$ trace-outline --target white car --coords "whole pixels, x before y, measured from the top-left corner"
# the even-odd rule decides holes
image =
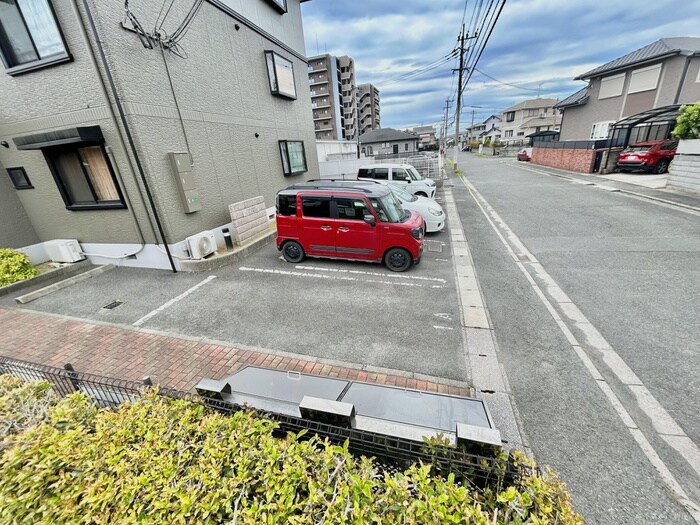
[[[414,167],[408,164],[380,163],[360,167],[358,171],[357,180],[372,181],[381,181],[399,184],[411,193],[418,196],[434,198],[436,190],[436,184],[432,179],[423,177]]]
[[[426,232],[438,232],[443,230],[445,226],[445,214],[440,204],[429,198],[415,195],[406,190],[406,186],[400,186],[394,183],[383,183],[391,187],[393,194],[400,200],[403,207],[408,210],[414,211],[423,217],[426,225]]]

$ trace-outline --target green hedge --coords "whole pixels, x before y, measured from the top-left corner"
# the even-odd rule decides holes
[[[12,283],[34,277],[39,271],[31,265],[30,260],[26,255],[11,249],[4,248],[0,248],[0,286],[4,286]]]
[[[345,448],[318,439],[289,434],[285,440],[272,436],[277,424],[245,410],[226,417],[190,401],[172,400],[147,391],[139,402],[122,404],[117,410],[96,410],[81,393],[57,402],[37,425],[7,437],[0,461],[0,523],[34,524],[89,523],[129,524],[138,523],[212,523],[261,524],[364,523],[387,524],[451,523],[490,524],[496,523],[579,524],[584,522],[573,510],[564,485],[551,473],[531,477],[498,493],[471,490],[449,478],[432,477],[429,466],[417,465],[399,474],[382,474],[369,459],[356,460]]]

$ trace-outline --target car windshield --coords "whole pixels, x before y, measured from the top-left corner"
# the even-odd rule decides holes
[[[625,152],[638,153],[643,152],[647,152],[650,148],[650,146],[628,146],[630,147],[626,148]]]
[[[393,193],[401,200],[407,202],[414,202],[418,200],[416,196],[407,191],[401,187],[397,186],[392,186],[391,188]]]
[[[419,172],[413,167],[409,167],[407,170],[412,180],[417,180],[415,181],[423,180],[423,178]]]
[[[373,207],[378,215],[381,222],[387,222],[396,223],[405,221],[411,215],[402,206],[400,201],[392,192],[387,195],[376,199],[371,199],[371,203]]]

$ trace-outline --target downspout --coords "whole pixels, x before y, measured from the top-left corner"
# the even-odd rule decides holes
[[[81,0],[86,13],[92,34],[95,40],[100,57],[101,62],[104,68],[110,88],[116,104],[124,131],[145,191],[159,233],[161,238],[173,273],[177,273],[174,260],[169,248],[168,242],[157,209],[151,190],[149,185],[127,121],[123,107],[118,95],[117,89],[103,48],[99,37],[92,13],[87,0]],[[87,37],[86,30],[82,17],[78,11],[78,17],[84,36]],[[88,48],[92,57],[94,51],[88,40]],[[111,111],[111,103],[108,96],[108,105]],[[102,81],[102,78],[98,68],[97,67],[98,75]],[[76,0],[74,0],[74,7],[77,12]],[[116,127],[121,137],[121,132],[119,126]],[[106,86],[102,85],[106,91]]]
[[[678,104],[682,90],[684,84],[686,79],[689,68],[690,63],[693,56],[694,55],[690,55],[686,57],[683,71],[677,90],[676,95],[674,99],[674,104]]]

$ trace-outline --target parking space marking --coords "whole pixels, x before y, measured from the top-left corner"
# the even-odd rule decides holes
[[[261,268],[239,267],[240,271],[263,273],[311,278],[333,280],[343,281],[362,282],[395,286],[416,287],[423,287],[423,284],[389,281],[383,281],[371,279],[361,279],[353,277],[344,276],[326,275],[322,274],[280,270]],[[437,288],[444,288],[443,286],[438,286]],[[433,286],[430,288],[435,288],[437,286]]]
[[[434,330],[435,329],[444,330],[452,330],[455,328],[451,327],[437,325],[433,325]]]
[[[216,278],[216,276],[209,276],[201,282],[174,298],[142,317],[132,324],[135,326],[140,326],[159,313],[180,301],[188,296],[204,285]]]
[[[446,284],[446,280],[441,278],[432,278],[428,277],[389,273],[371,272],[355,270],[328,268],[304,265],[296,265],[295,269],[318,271],[337,273],[345,273],[357,275],[363,275],[376,276],[388,278],[393,278],[409,280],[428,281]]]

